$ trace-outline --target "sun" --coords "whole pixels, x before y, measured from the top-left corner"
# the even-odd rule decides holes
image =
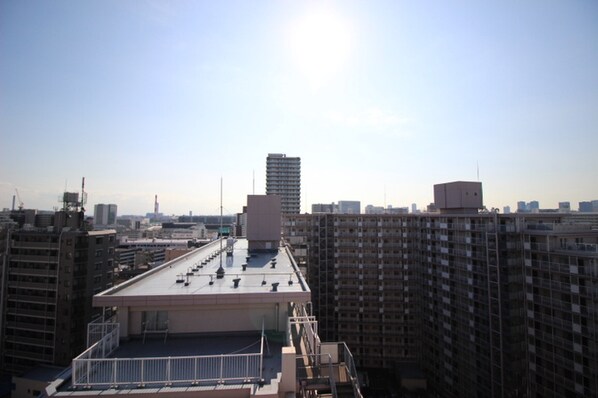
[[[350,46],[350,32],[349,27],[345,20],[330,10],[318,9],[310,12],[291,26],[290,39],[291,52],[294,64],[305,77],[313,88],[319,88],[329,81],[340,72],[348,57]]]

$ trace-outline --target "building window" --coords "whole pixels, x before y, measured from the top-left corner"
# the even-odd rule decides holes
[[[168,329],[168,311],[144,311],[142,314],[142,331],[160,331]]]

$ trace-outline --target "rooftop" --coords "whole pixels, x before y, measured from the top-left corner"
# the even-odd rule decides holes
[[[94,306],[114,306],[156,304],[171,305],[256,303],[288,301],[309,301],[310,291],[292,257],[285,247],[279,247],[276,251],[253,253],[248,252],[248,240],[238,238],[233,245],[232,255],[227,255],[226,240],[221,241],[215,241],[113,288],[94,296]],[[222,278],[217,278],[217,271],[221,266],[225,273]]]

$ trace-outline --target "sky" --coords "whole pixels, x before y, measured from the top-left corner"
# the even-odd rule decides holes
[[[556,208],[559,201],[569,201],[575,210],[579,201],[598,199],[598,1],[378,1],[151,1],[62,1],[3,0],[0,4],[0,208],[11,207],[15,189],[26,208],[53,209],[62,191],[81,191],[81,177],[85,177],[89,214],[97,203],[117,203],[119,215],[153,212],[154,197],[157,193],[161,212],[168,214],[219,214],[221,179],[224,214],[240,212],[248,193],[265,194],[265,168],[268,152],[302,157],[302,211],[310,211],[311,204],[360,199],[362,205],[424,206],[433,201],[433,184],[461,180],[482,182],[486,207],[516,206],[517,201],[539,200],[541,208]]]

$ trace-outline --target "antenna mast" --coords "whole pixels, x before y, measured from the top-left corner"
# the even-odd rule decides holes
[[[222,193],[222,177],[221,175],[220,188],[220,232],[219,230],[220,237],[219,235],[220,243],[220,249],[219,253],[220,263],[219,269],[216,271],[216,275],[217,279],[220,279],[224,277],[225,272],[222,266],[222,245],[223,235],[222,237],[223,229],[223,216]]]

